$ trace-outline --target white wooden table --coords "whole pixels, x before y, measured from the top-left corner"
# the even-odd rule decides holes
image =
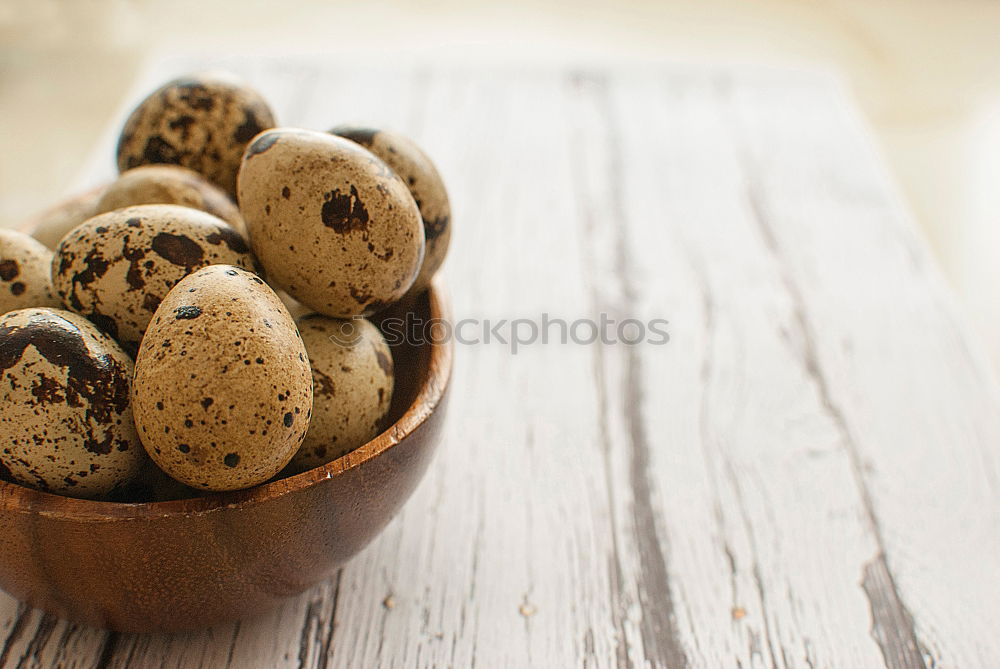
[[[438,70],[353,71],[305,63],[227,62],[271,97],[283,122],[321,129],[351,119],[392,126],[416,136],[440,165],[453,196],[455,237],[447,269],[457,318],[491,318],[666,318],[671,339],[666,346],[539,344],[512,353],[500,343],[458,347],[448,434],[427,477],[404,510],[378,540],[327,582],[266,616],[189,635],[134,637],[78,628],[0,598],[0,666],[111,667],[781,667],[1000,667],[1000,638],[992,611],[1000,600],[1000,395],[985,358],[963,324],[932,260],[905,212],[848,98],[834,80],[814,75],[752,71],[661,69],[616,71]],[[154,67],[136,90],[147,89],[191,63]],[[111,171],[110,137],[93,174]]]

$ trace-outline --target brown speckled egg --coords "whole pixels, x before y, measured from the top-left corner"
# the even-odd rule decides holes
[[[118,142],[117,159],[120,171],[148,164],[176,164],[193,169],[230,194],[235,196],[236,178],[244,148],[256,134],[275,125],[274,117],[266,102],[258,93],[236,78],[228,74],[211,72],[192,75],[171,81],[152,93],[138,105],[126,122]]]
[[[419,211],[404,183],[379,158],[354,142],[325,133],[291,129],[277,129],[260,134],[248,148],[239,177],[239,204],[248,228],[251,244],[271,280],[315,312],[338,318],[372,314],[403,296],[413,283],[423,258],[424,236]]]
[[[146,165],[126,171],[114,182],[107,187],[95,206],[94,215],[130,206],[144,204],[175,204],[205,211],[225,221],[245,235],[245,226],[236,205],[225,192],[192,170],[174,165]]]
[[[0,314],[18,309],[32,307],[60,307],[61,303],[53,292],[50,272],[52,257],[52,252],[42,244],[26,234],[12,230],[0,229]]]
[[[254,262],[245,239],[229,225],[208,213],[175,205],[140,205],[116,210],[93,217],[66,236],[56,251],[51,265],[54,288],[68,308],[87,317],[133,352],[161,300],[178,281],[195,270],[214,264],[232,264],[252,269]]]
[[[451,236],[451,211],[448,195],[442,179],[429,157],[413,140],[399,133],[362,126],[344,125],[333,128],[332,133],[359,143],[384,161],[406,184],[417,204],[424,224],[425,246],[425,256],[419,273],[411,289],[412,293],[420,293],[428,288],[433,277],[445,260]]]
[[[104,189],[94,189],[71,198],[49,209],[34,217],[26,223],[25,229],[31,230],[31,236],[50,249],[55,249],[63,237],[70,231],[93,215],[96,203]]]
[[[362,318],[346,320],[310,315],[298,320],[299,329],[311,362],[314,387],[313,416],[306,439],[292,461],[291,471],[300,472],[334,460],[368,442],[382,431],[391,402],[394,385],[393,363],[390,348],[380,332],[373,324]]]
[[[129,388],[133,369],[131,358],[112,340],[80,315],[56,309],[23,309],[0,316],[0,477],[45,491],[81,498],[104,498],[127,485],[137,476],[147,458],[133,427]]]
[[[184,484],[200,490],[234,490],[263,483],[281,470],[297,451],[308,430],[313,400],[312,379],[308,357],[293,320],[273,291],[256,275],[235,267],[222,265],[205,268],[185,278],[164,298],[144,338],[137,357],[133,394],[135,418],[141,440],[150,456],[167,474]]]

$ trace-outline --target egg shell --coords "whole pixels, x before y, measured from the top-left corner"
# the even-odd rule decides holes
[[[147,459],[135,431],[129,397],[133,365],[127,354],[110,338],[81,316],[58,309],[21,309],[0,317],[0,477],[42,490],[80,498],[104,498],[127,485],[137,476]]]
[[[149,204],[173,204],[192,208],[207,212],[225,221],[246,236],[245,226],[236,205],[225,192],[192,170],[174,165],[144,165],[122,173],[117,180],[107,187],[95,205],[94,215],[134,205]]]
[[[52,261],[52,274],[54,287],[66,307],[89,318],[133,353],[161,301],[175,284],[193,271],[212,264],[231,264],[253,269],[254,262],[246,240],[228,224],[205,212],[175,205],[137,205],[95,216],[76,228],[59,245]]]
[[[376,156],[354,142],[325,133],[291,129],[276,129],[260,134],[248,148],[239,177],[239,204],[249,232],[251,244],[269,279],[314,311],[334,318],[373,314],[403,296],[415,280],[424,252],[423,226],[417,206],[403,182]]]
[[[250,487],[270,479],[286,465],[298,449],[308,430],[313,400],[312,377],[306,352],[293,320],[274,292],[256,275],[232,266],[210,266],[183,279],[164,299],[152,321],[137,356],[133,395],[135,418],[141,440],[150,456],[162,470],[181,483],[200,490],[230,490]]]
[[[416,294],[424,292],[429,286],[432,279],[446,258],[451,236],[451,211],[449,198],[443,181],[431,159],[413,140],[398,132],[356,125],[344,125],[331,129],[331,133],[359,143],[384,161],[406,184],[418,207],[423,221],[425,240],[425,256],[418,275],[410,291]]]
[[[394,385],[394,374],[391,350],[380,332],[372,323],[362,318],[344,320],[315,315],[310,315],[299,319],[297,323],[311,363],[314,386],[313,414],[308,434],[292,461],[290,471],[300,472],[332,461],[368,442],[382,431],[391,402]]]
[[[31,236],[50,249],[55,249],[60,241],[68,232],[94,215],[96,203],[104,189],[98,188],[77,195],[33,217],[19,229],[31,230]]]
[[[60,307],[61,303],[53,291],[50,272],[52,257],[52,252],[42,244],[26,234],[12,230],[0,229],[0,314],[19,309],[31,307]]]
[[[119,170],[124,171],[146,164],[177,164],[196,171],[231,195],[235,196],[236,176],[244,149],[253,137],[264,130],[275,126],[274,116],[263,97],[237,78],[225,73],[207,72],[179,78],[169,82],[152,93],[139,104],[126,121],[118,143],[117,158]]]

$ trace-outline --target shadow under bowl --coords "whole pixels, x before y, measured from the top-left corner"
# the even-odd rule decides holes
[[[451,341],[393,346],[396,374],[391,427],[364,446],[324,466],[250,489],[176,501],[134,504],[88,501],[49,494],[0,481],[0,586],[20,601],[71,621],[124,632],[159,632],[201,628],[254,615],[316,584],[358,552],[380,532],[409,497],[426,470],[442,429],[453,354]],[[449,307],[437,283],[412,306],[417,317],[450,319]]]

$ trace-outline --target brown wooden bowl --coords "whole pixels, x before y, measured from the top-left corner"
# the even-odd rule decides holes
[[[171,631],[200,628],[253,615],[309,588],[359,551],[381,531],[413,491],[426,470],[442,429],[453,354],[451,341],[394,346],[396,378],[391,427],[366,445],[324,466],[247,490],[177,501],[135,504],[89,501],[49,494],[0,481],[0,586],[20,600],[58,616],[89,625],[127,632]],[[438,283],[415,303],[414,312],[424,318],[450,319],[449,308]]]

